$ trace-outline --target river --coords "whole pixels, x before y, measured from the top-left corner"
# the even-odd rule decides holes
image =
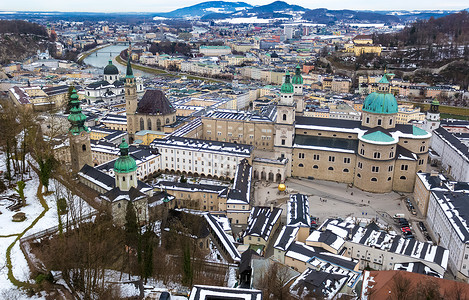
[[[115,61],[115,57],[119,55],[120,52],[129,47],[125,45],[112,45],[107,47],[100,49],[92,53],[84,59],[84,63],[94,67],[99,68],[103,70],[108,63],[108,62],[111,57],[113,64],[117,67],[119,71],[121,76],[124,76],[126,71],[126,67],[121,65]],[[133,69],[134,75],[137,76],[144,76],[153,77],[156,75],[145,72],[139,70]]]

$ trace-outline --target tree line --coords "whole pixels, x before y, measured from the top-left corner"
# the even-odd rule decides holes
[[[21,20],[0,20],[0,33],[4,33],[25,34],[33,34],[42,36],[47,37],[48,35],[47,31],[45,27],[36,23],[29,22]]]

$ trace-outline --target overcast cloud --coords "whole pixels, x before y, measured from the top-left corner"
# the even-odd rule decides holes
[[[174,0],[170,1],[164,0],[83,0],[75,1],[53,0],[29,0],[7,1],[5,0],[0,7],[1,11],[19,11],[23,10],[32,11],[75,11],[98,12],[166,12],[203,2],[199,0]],[[425,0],[416,0],[412,1],[406,0],[383,1],[369,0],[356,0],[352,1],[338,0],[297,0],[295,1],[285,1],[291,4],[301,5],[306,8],[350,9],[359,10],[435,10],[439,9],[448,10],[459,10],[469,8],[469,0],[451,0],[447,1]],[[258,0],[254,1],[243,1],[250,4],[261,5],[273,2],[275,0]]]

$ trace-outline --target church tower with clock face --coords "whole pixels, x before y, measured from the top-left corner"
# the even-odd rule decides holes
[[[82,112],[79,99],[75,89],[74,89],[70,98],[70,114],[68,117],[68,121],[70,122],[71,126],[69,130],[70,151],[72,171],[77,174],[85,164],[92,166],[92,157],[90,143],[90,138],[89,129],[85,125],[86,116]]]

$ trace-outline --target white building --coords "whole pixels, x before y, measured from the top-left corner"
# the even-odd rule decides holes
[[[431,142],[431,147],[439,156],[441,161],[441,165],[454,180],[468,182],[469,180],[469,150],[468,146],[469,142],[469,121],[444,120],[439,128],[433,131],[433,136]]]
[[[159,169],[164,170],[170,170],[182,172],[189,174],[199,174],[205,176],[209,176],[229,178],[234,178],[237,166],[245,158],[251,161],[253,146],[249,145],[197,139],[178,137],[172,137],[168,139],[155,139],[150,146],[158,151],[161,155],[161,159]]]
[[[461,192],[439,191],[432,191],[428,208],[427,221],[430,229],[433,233],[439,245],[446,247],[449,251],[449,259],[448,266],[454,275],[467,281],[469,280],[469,194]]]

